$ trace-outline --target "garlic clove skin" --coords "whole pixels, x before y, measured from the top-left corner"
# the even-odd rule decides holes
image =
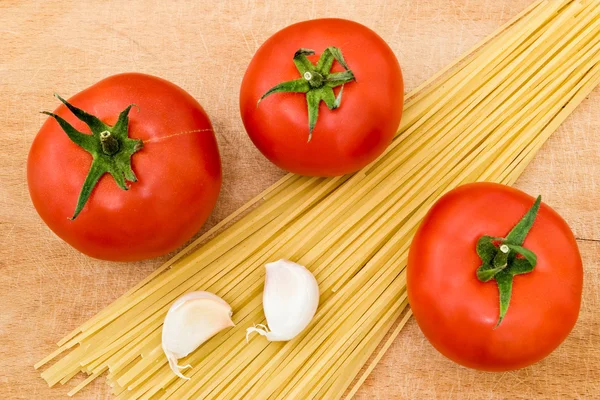
[[[266,277],[263,295],[263,307],[267,321],[268,329],[261,325],[247,329],[247,337],[252,331],[264,336],[270,341],[287,341],[292,339],[300,333],[308,326],[315,314],[319,303],[319,290],[317,281],[310,271],[303,266],[284,259],[266,265]]]
[[[184,379],[189,379],[178,370],[187,368],[192,366],[181,366],[177,364],[178,359],[185,357],[217,333],[225,328],[234,326],[232,319],[232,310],[228,303],[219,297],[209,292],[198,291],[185,294],[173,303],[166,315],[162,331],[162,348],[169,362],[169,366],[176,375]]]

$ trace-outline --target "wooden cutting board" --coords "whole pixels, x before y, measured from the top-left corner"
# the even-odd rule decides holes
[[[138,71],[161,76],[185,88],[204,105],[216,128],[224,166],[224,184],[220,200],[207,226],[211,226],[284,174],[263,158],[247,138],[238,114],[238,91],[245,68],[257,47],[276,31],[299,20],[329,16],[353,19],[374,29],[391,45],[402,65],[407,89],[412,89],[528,5],[531,0],[397,0],[257,1],[253,0],[209,1],[37,1],[1,0],[0,5],[0,392],[3,399],[65,399],[68,387],[48,388],[31,365],[52,350],[57,339],[96,313],[168,258],[124,264],[97,261],[83,256],[54,236],[38,217],[29,200],[25,172],[26,156],[32,139],[46,117],[37,112],[56,108],[53,91],[67,97],[109,75],[126,71]],[[501,374],[476,372],[455,365],[438,354],[426,341],[413,320],[409,323],[360,391],[358,399],[600,399],[600,165],[600,90],[595,90],[550,139],[516,185],[531,194],[539,194],[567,220],[577,236],[585,267],[585,286],[581,314],[576,327],[565,343],[546,360],[523,370]],[[111,398],[101,378],[78,396],[82,399],[107,399]]]

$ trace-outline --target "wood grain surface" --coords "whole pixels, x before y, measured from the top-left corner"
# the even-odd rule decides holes
[[[39,1],[0,0],[0,396],[4,399],[65,399],[68,387],[48,388],[31,365],[55,348],[56,340],[103,308],[163,262],[167,257],[145,262],[123,264],[97,261],[78,253],[51,233],[34,211],[28,195],[25,164],[30,143],[46,117],[37,112],[56,108],[53,91],[67,97],[109,75],[130,70],[162,76],[186,89],[204,106],[215,126],[224,165],[224,183],[220,200],[207,226],[214,224],[284,174],[264,159],[246,137],[238,112],[238,91],[244,70],[256,49],[274,32],[296,21],[327,16],[349,18],[373,28],[391,45],[403,68],[406,87],[410,90],[528,5],[531,0],[447,0],[209,1]],[[410,321],[356,397],[364,399],[600,399],[600,147],[600,90],[593,92],[542,149],[516,186],[530,193],[540,194],[567,220],[577,236],[585,267],[584,297],[579,322],[564,344],[548,358],[530,368],[502,374],[477,372],[457,366],[438,354],[425,340],[414,321]],[[77,396],[82,399],[110,399],[109,391],[101,378]]]

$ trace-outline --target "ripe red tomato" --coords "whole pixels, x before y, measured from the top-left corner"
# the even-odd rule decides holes
[[[127,73],[109,77],[77,94],[69,100],[70,104],[89,113],[79,115],[96,126],[92,129],[63,104],[54,113],[68,125],[60,126],[55,117],[47,120],[33,141],[28,158],[27,175],[31,198],[36,209],[43,220],[58,236],[83,253],[99,259],[126,261],[152,258],[174,250],[186,242],[200,229],[215,205],[221,185],[221,165],[217,144],[209,118],[197,101],[181,88],[160,78],[136,73]],[[93,161],[92,154],[73,142],[65,131],[69,124],[82,133],[70,132],[98,155],[115,174],[104,173],[92,188],[91,194],[80,211],[75,211],[79,199],[84,201],[85,194],[79,196]],[[101,136],[117,138],[115,147],[105,152],[99,141]],[[93,166],[88,183],[94,183],[93,175],[102,173]],[[115,127],[121,112],[124,117],[119,129]],[[135,104],[131,110],[125,110],[130,104]],[[116,130],[122,133],[118,138]],[[128,170],[130,161],[132,170]]]
[[[340,19],[317,19],[294,24],[274,34],[259,48],[249,65],[242,82],[240,96],[241,115],[246,129],[252,141],[267,158],[282,169],[299,174],[315,176],[335,176],[353,172],[365,166],[379,156],[391,142],[400,122],[403,104],[403,79],[399,64],[392,50],[375,32],[356,22]],[[326,67],[319,71],[326,77],[329,72],[337,75],[323,80],[312,72],[310,82],[301,82],[309,78],[295,64],[314,65],[332,48],[336,60],[330,70]],[[336,92],[311,90],[318,114],[312,135],[309,125],[308,96],[306,89],[319,89],[329,86]],[[297,81],[293,88],[286,88],[296,93],[276,92],[268,95],[258,104],[262,96],[277,85],[289,81]],[[343,95],[339,103],[335,103],[343,85]],[[308,50],[314,50],[315,56]]]
[[[478,241],[485,235],[503,239],[534,204],[534,198],[516,189],[494,183],[475,183],[462,186],[446,194],[431,209],[418,229],[410,248],[407,275],[408,297],[416,319],[422,331],[435,348],[452,360],[467,367],[491,371],[502,371],[522,368],[538,361],[550,354],[569,334],[576,322],[580,307],[583,278],[582,262],[574,236],[565,221],[548,206],[542,203],[533,224],[522,245],[538,257],[532,271],[512,277],[512,294],[504,319],[496,328],[499,317],[499,285],[492,280],[487,282],[480,281],[476,272],[482,264],[482,258],[478,254]],[[526,259],[515,254],[514,260],[526,265]]]

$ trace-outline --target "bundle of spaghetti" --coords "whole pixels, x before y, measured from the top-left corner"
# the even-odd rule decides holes
[[[600,3],[596,0],[539,0],[473,50],[408,95],[401,126],[392,144],[378,160],[354,175],[327,179],[288,175],[204,235],[131,290],[59,342],[59,348],[35,366],[39,367],[67,352],[41,375],[50,384],[65,383],[82,371],[90,375],[68,393],[73,394],[104,373],[117,399],[245,399],[334,399],[353,395],[411,316],[407,302],[405,268],[411,239],[425,213],[442,194],[463,183],[482,180],[513,184],[549,136],[600,81]],[[261,305],[265,263],[285,257],[308,267],[318,280],[321,296],[319,308],[309,327],[290,342],[269,342],[259,336],[246,343],[245,329],[255,323],[266,323]],[[178,379],[170,370],[161,348],[161,324],[173,300],[194,289],[214,292],[233,306],[235,327],[218,334],[180,362],[194,366],[185,373],[191,380]]]

